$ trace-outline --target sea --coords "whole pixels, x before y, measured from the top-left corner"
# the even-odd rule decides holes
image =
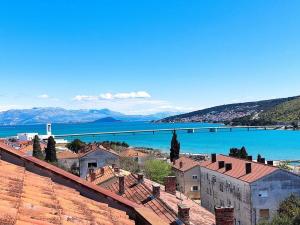
[[[219,130],[216,132],[210,132],[207,130],[195,131],[195,133],[189,133],[185,131],[178,131],[177,133],[181,148],[181,153],[206,154],[217,153],[228,154],[230,148],[236,147],[240,149],[243,145],[249,154],[256,158],[257,154],[260,154],[268,160],[300,160],[300,131],[282,130],[253,130],[247,131],[247,129],[233,129],[231,133],[229,130]],[[191,128],[224,126],[221,124],[197,123],[162,123],[140,122],[102,122],[100,123],[61,124],[52,124],[52,132],[54,135],[63,134],[86,133],[113,131],[138,130],[165,129],[163,128]],[[107,135],[83,137],[77,137],[86,142],[103,141],[123,141],[134,147],[144,147],[158,149],[165,152],[169,151],[172,135],[172,131],[164,132],[130,134]],[[46,125],[39,125],[0,126],[0,137],[4,137],[15,136],[19,133],[28,133],[35,132],[41,134],[46,134]],[[70,137],[66,140],[71,141],[75,138]]]

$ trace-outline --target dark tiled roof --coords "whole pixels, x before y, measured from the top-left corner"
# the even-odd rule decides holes
[[[150,209],[154,212],[162,219],[166,222],[171,223],[175,221],[177,217],[176,213],[169,207],[159,198],[152,198],[152,191],[143,183],[139,183],[136,176],[132,174],[125,176],[125,192],[122,196],[138,204],[143,205]],[[115,193],[119,193],[119,183],[118,179],[112,183],[104,187]]]
[[[227,156],[223,155],[217,155],[216,158],[216,162],[212,163],[211,161],[205,161],[200,163],[200,166],[208,169],[213,170],[218,172],[243,181],[246,182],[250,183],[255,181],[279,169],[276,167],[265,164],[255,162],[237,158]],[[226,163],[231,163],[232,165],[232,169],[226,172],[224,168],[219,169],[218,165],[218,161],[224,161],[226,165]],[[251,173],[247,174],[246,175],[245,164],[247,163],[251,163]]]
[[[200,163],[189,158],[183,156],[178,159],[174,161],[176,162],[173,165],[172,163],[172,167],[176,169],[184,172],[189,170],[195,167],[200,165]],[[179,166],[182,165],[182,167]]]

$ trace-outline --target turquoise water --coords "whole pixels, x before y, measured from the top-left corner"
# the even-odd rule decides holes
[[[255,157],[259,153],[268,159],[276,160],[279,159],[300,159],[300,131],[266,130],[248,131],[244,130],[234,130],[233,132],[225,131],[219,131],[215,133],[211,133],[206,131],[201,131],[193,133],[188,133],[184,131],[178,131],[178,137],[181,144],[181,152],[200,153],[222,153],[227,154],[231,147],[238,147],[245,146],[249,154]],[[116,122],[112,123],[101,123],[71,124],[52,124],[52,130],[53,134],[64,134],[92,132],[111,131],[134,130],[168,128],[191,127],[220,126],[216,124],[198,123],[194,123],[156,124],[145,122]],[[85,141],[101,141],[105,140],[118,141],[124,141],[128,143],[132,146],[137,146],[157,148],[164,151],[168,151],[172,134],[169,132],[159,132],[154,134],[150,133],[118,135],[111,135],[80,138]],[[14,136],[18,133],[25,132],[37,132],[41,134],[45,134],[45,125],[28,125],[24,126],[0,126],[0,137]]]

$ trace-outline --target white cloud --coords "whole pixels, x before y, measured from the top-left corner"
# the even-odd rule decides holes
[[[136,92],[132,92],[114,93],[116,94],[110,93],[104,93],[97,96],[91,95],[78,95],[73,98],[73,100],[82,101],[88,101],[107,100],[113,100],[132,99],[142,99],[151,98],[151,96],[148,92],[144,91],[138,91]]]
[[[43,95],[39,95],[38,98],[45,99],[49,98],[49,95],[45,94],[41,94]]]

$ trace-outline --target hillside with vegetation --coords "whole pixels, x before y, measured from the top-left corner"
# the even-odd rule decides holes
[[[232,104],[217,106],[205,109],[183,114],[169,117],[159,120],[158,122],[207,122],[222,123],[236,125],[271,125],[275,124],[279,122],[288,123],[300,120],[300,96],[296,96],[294,97],[282,98],[267,100],[251,102]]]
[[[297,98],[290,101],[285,102],[276,106],[271,109],[260,114],[259,116],[261,119],[270,120],[276,122],[290,122],[299,121],[300,119],[300,98]]]

